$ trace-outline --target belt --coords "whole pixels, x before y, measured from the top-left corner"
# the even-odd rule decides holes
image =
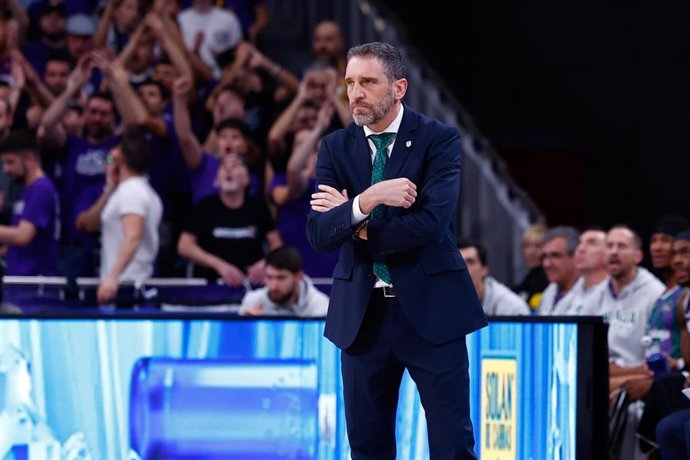
[[[384,286],[380,287],[377,287],[374,289],[382,293],[384,298],[395,298],[397,295],[394,287],[392,286]]]

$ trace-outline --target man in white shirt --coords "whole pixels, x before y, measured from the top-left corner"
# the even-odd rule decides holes
[[[530,311],[526,301],[506,286],[489,276],[489,268],[487,262],[487,250],[481,243],[473,241],[462,241],[458,243],[458,248],[466,264],[475,288],[480,299],[484,310],[487,315],[529,315]]]
[[[162,201],[150,185],[146,176],[149,159],[149,147],[148,142],[141,133],[128,133],[123,136],[119,145],[111,150],[106,159],[106,172],[107,182],[102,195],[93,206],[79,215],[76,222],[77,227],[94,231],[100,225],[102,242],[101,247],[100,282],[97,293],[98,303],[103,304],[112,301],[117,295],[119,284],[124,281],[139,284],[152,276],[159,245],[159,234],[158,229],[162,216]]]
[[[241,307],[239,311],[240,315],[271,315],[309,317],[325,317],[328,309],[329,298],[315,287],[309,277],[305,275],[303,269],[302,258],[298,250],[290,246],[282,246],[270,252],[266,258],[265,287],[249,292],[243,298]]]
[[[238,18],[232,11],[216,7],[211,0],[194,0],[192,6],[179,13],[178,19],[183,37],[187,48],[193,53],[197,54],[212,70],[215,78],[220,77],[220,68],[215,56],[223,52],[233,48],[241,41],[243,32]]]

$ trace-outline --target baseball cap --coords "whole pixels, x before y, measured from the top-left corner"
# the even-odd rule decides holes
[[[81,13],[76,13],[68,17],[66,27],[66,33],[73,35],[82,36],[93,36],[95,32],[95,27],[93,22],[91,18],[85,14]]]

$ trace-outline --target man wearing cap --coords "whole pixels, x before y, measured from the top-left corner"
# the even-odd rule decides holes
[[[15,180],[23,180],[25,188],[19,199],[14,206],[11,225],[0,225],[0,242],[8,246],[6,257],[6,275],[40,275],[53,276],[58,275],[59,207],[58,195],[51,181],[45,175],[40,164],[40,158],[35,149],[33,136],[27,132],[13,132],[0,145],[0,156],[4,172]]]
[[[66,48],[75,63],[84,55],[91,50],[93,42],[93,36],[95,32],[95,26],[92,19],[84,13],[77,13],[68,17],[66,27]]]

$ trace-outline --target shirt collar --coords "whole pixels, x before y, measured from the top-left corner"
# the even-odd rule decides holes
[[[400,103],[400,108],[399,112],[396,117],[391,123],[391,124],[382,131],[378,133],[373,130],[367,126],[363,126],[365,136],[367,137],[373,134],[379,134],[384,132],[388,132],[397,133],[400,127],[403,115],[404,109],[404,105]]]

